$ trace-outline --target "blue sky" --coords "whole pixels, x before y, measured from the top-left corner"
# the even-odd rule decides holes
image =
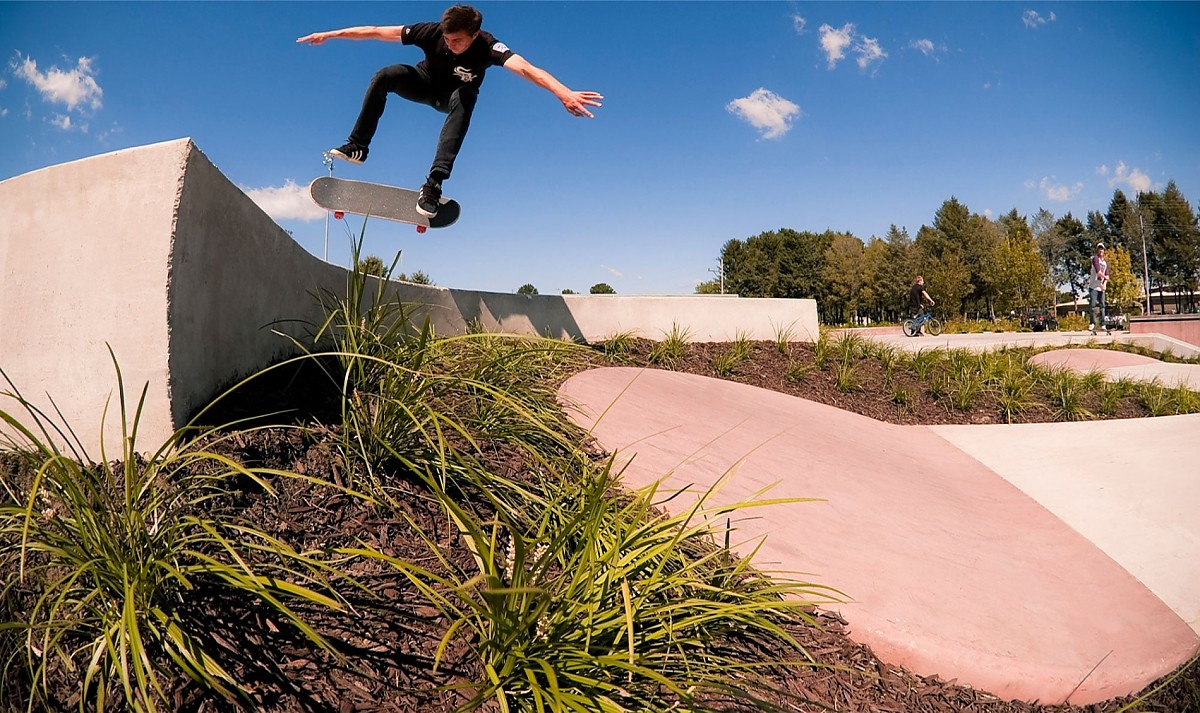
[[[463,218],[452,228],[418,235],[410,226],[371,220],[364,250],[389,260],[402,250],[402,271],[425,271],[438,285],[508,292],[532,282],[544,295],[606,282],[623,294],[690,294],[697,282],[712,278],[722,244],[779,228],[847,230],[866,240],[899,224],[913,235],[951,195],[981,214],[1104,211],[1116,187],[1130,194],[1175,183],[1194,204],[1200,195],[1200,3],[479,2],[485,29],[568,86],[606,95],[593,120],[571,117],[549,93],[499,67],[489,71],[466,144],[445,191],[463,204]],[[372,73],[384,65],[419,61],[419,49],[390,43],[333,40],[317,48],[294,43],[304,33],[362,24],[404,24],[437,19],[447,3],[259,2],[235,3],[0,3],[0,179],[98,153],[189,136],[227,177],[255,197],[310,253],[324,255],[325,219],[303,193],[310,179],[326,174],[320,152],[346,139]],[[418,187],[428,169],[443,116],[393,97],[365,165],[337,164],[334,175]],[[331,221],[328,259],[344,264],[349,253],[345,227]]]

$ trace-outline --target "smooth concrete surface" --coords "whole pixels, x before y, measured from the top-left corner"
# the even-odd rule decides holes
[[[938,426],[931,429],[1035,499],[1128,570],[1177,613],[1195,632],[1200,633],[1200,467],[1200,414],[1152,418],[1065,423],[962,426]]]
[[[826,501],[757,507],[735,523],[741,553],[766,538],[754,561],[764,569],[807,573],[800,578],[842,589],[850,600],[833,606],[849,621],[851,637],[870,646],[882,660],[1011,698],[1052,703],[1086,704],[1134,693],[1189,659],[1200,647],[1195,618],[1200,595],[1197,501],[1200,416],[1021,426],[895,426],[801,399],[728,382],[657,370],[601,369],[574,376],[559,392],[581,423],[606,447],[631,460],[622,475],[633,488],[663,479],[663,499],[677,490],[699,492],[733,472],[713,502],[729,503],[751,498],[817,497]],[[687,497],[663,503],[672,513],[690,505]]]
[[[915,337],[906,337],[898,327],[870,330],[844,330],[851,333],[861,333],[863,337],[872,339],[906,351],[918,351],[930,349],[962,349],[978,351],[1002,348],[1039,347],[1049,346],[1064,347],[1124,343],[1136,345],[1158,352],[1169,352],[1177,357],[1188,358],[1200,356],[1200,347],[1157,333],[1135,334],[1119,331],[1108,334],[1093,335],[1089,332],[1016,332],[957,334],[944,334],[937,337],[926,335]]]
[[[1149,315],[1130,318],[1129,325],[1130,332],[1135,334],[1154,333],[1159,333],[1190,344],[1194,346],[1200,347],[1200,314],[1178,314],[1174,315]]]
[[[0,181],[0,272],[0,367],[29,401],[75,431],[91,458],[98,458],[101,433],[109,453],[119,452],[121,435],[115,373],[105,344],[111,345],[123,375],[131,415],[143,386],[148,387],[139,429],[140,450],[155,449],[223,387],[294,351],[290,337],[304,339],[323,318],[315,294],[346,295],[347,271],[309,255],[210,162],[188,138],[73,161]],[[787,329],[796,341],[815,341],[819,333],[814,300],[748,299],[718,296],[526,296],[393,283],[390,294],[413,306],[414,320],[428,318],[437,334],[459,334],[471,329],[593,341],[629,331],[655,340],[677,328],[694,341],[726,341],[741,334],[752,339],[770,339]],[[0,408],[24,416],[10,398]],[[110,407],[104,429],[99,428],[106,405]]]
[[[1146,382],[1155,382],[1165,387],[1182,386],[1194,391],[1200,391],[1200,365],[1164,362],[1158,359],[1137,354],[1105,349],[1080,349],[1066,348],[1037,354],[1030,358],[1031,362],[1047,369],[1067,368],[1080,373],[1101,372],[1109,382],[1124,379]]]

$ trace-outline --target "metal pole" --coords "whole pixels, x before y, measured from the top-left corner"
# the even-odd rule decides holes
[[[1149,315],[1151,310],[1150,297],[1150,285],[1148,273],[1148,257],[1146,247],[1144,225],[1144,218],[1139,211],[1139,222],[1143,253],[1144,271],[1144,285],[1146,301],[1146,309],[1145,314]]]
[[[328,262],[328,241],[329,219],[329,211],[327,211],[325,221],[324,250],[324,261]],[[323,163],[327,169],[330,177],[332,177],[333,169],[333,162],[331,154],[327,152],[323,152]]]

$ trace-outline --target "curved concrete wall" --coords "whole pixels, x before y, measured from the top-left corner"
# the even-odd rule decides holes
[[[322,317],[314,294],[323,288],[344,295],[347,272],[307,253],[218,170],[188,138],[106,154],[43,169],[0,182],[0,270],[0,367],[31,402],[52,414],[56,406],[93,458],[99,458],[100,422],[107,400],[113,400],[103,435],[111,457],[120,447],[115,374],[105,344],[111,345],[123,374],[131,410],[144,384],[148,393],[139,433],[140,451],[155,448],[224,386],[292,352],[292,343],[271,329],[302,338]],[[396,283],[392,288],[441,334],[461,333],[474,324],[488,330],[596,341],[626,331],[657,339],[677,325],[694,341],[725,341],[742,334],[753,339],[773,339],[780,329],[791,329],[796,341],[815,341],[819,334],[814,300],[743,299],[719,296],[653,297],[608,295],[522,296]],[[0,409],[16,414],[10,399]]]

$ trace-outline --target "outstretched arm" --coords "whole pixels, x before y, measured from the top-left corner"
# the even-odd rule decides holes
[[[404,25],[395,26],[359,26],[314,33],[298,38],[295,42],[319,45],[330,39],[375,40],[397,42],[401,41]]]
[[[594,118],[588,107],[600,107],[603,96],[595,92],[571,90],[560,82],[548,72],[531,64],[520,55],[514,54],[502,65],[507,69],[549,91],[555,95],[572,115],[582,117]]]

